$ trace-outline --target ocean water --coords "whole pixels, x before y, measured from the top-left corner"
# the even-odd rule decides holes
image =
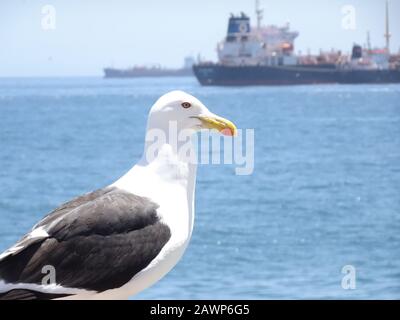
[[[251,128],[255,130],[255,165],[253,174],[246,176],[235,175],[235,165],[201,165],[198,170],[196,201],[196,218],[193,238],[182,260],[168,275],[155,285],[135,297],[139,299],[372,299],[400,299],[400,85],[315,86],[223,88],[199,86],[194,78],[107,80],[99,78],[75,78],[41,79],[0,79],[0,251],[9,247],[46,213],[61,203],[75,196],[109,184],[126,172],[138,159],[142,151],[146,117],[150,106],[158,96],[172,89],[181,89],[196,95],[214,112],[232,120],[242,129]],[[352,265],[355,272],[355,289],[342,289],[342,267]]]

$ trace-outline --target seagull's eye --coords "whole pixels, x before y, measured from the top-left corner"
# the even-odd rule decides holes
[[[188,108],[191,107],[191,104],[188,102],[184,102],[180,105],[184,108]]]

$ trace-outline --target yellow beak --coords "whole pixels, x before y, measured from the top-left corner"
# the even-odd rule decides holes
[[[208,129],[214,129],[218,130],[221,134],[229,136],[236,136],[237,134],[237,129],[235,125],[230,121],[221,117],[212,114],[211,116],[207,115],[195,116],[195,118],[199,119],[202,123],[202,127]]]

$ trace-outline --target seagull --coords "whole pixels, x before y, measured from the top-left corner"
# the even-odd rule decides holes
[[[0,300],[61,299],[127,299],[154,284],[170,271],[181,258],[191,238],[194,221],[194,201],[196,177],[196,161],[186,156],[187,152],[180,152],[181,147],[188,147],[178,138],[184,132],[189,135],[201,130],[217,130],[224,135],[233,136],[238,132],[233,123],[209,111],[207,107],[196,98],[182,91],[171,91],[158,99],[152,107],[148,116],[143,156],[128,172],[111,185],[83,195],[63,204],[48,214],[14,245],[0,255]],[[189,151],[194,147],[190,142]]]

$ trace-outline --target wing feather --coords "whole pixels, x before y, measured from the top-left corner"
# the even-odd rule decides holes
[[[137,273],[148,265],[158,254],[171,236],[169,227],[162,223],[157,214],[157,205],[145,198],[134,195],[115,188],[110,188],[85,195],[67,203],[52,212],[36,225],[36,229],[43,228],[47,233],[47,237],[35,238],[24,237],[16,246],[24,246],[5,256],[0,262],[0,279],[8,283],[21,283],[40,284],[44,276],[41,269],[47,265],[54,266],[56,273],[56,284],[64,287],[100,291],[119,287],[126,283]]]

